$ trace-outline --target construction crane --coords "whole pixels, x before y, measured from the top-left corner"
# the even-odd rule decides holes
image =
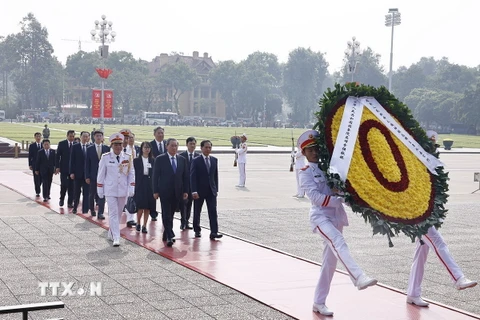
[[[82,41],[80,37],[78,40],[72,39],[60,39],[63,41],[73,41],[78,42],[78,51],[82,51],[82,42],[87,43],[94,43],[91,41]]]

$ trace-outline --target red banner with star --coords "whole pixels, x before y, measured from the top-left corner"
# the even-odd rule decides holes
[[[93,89],[95,90],[92,90],[92,118],[101,118],[101,90],[97,89]],[[104,118],[113,118],[113,90],[104,90]]]

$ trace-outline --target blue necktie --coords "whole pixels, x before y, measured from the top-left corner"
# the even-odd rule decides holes
[[[174,173],[176,173],[177,165],[176,167],[175,158],[173,155],[171,158],[172,162],[172,166]]]
[[[205,161],[206,159],[206,165],[208,173],[210,172],[210,166],[209,157],[206,157]]]

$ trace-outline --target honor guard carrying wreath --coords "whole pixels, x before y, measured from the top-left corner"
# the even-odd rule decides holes
[[[105,197],[108,205],[109,223],[109,231],[108,236],[109,240],[113,241],[113,246],[120,246],[120,217],[126,202],[127,196],[134,196],[135,180],[134,168],[130,154],[125,154],[122,150],[122,144],[124,139],[124,135],[120,133],[116,133],[110,136],[111,151],[102,155],[99,165],[97,180],[97,185],[98,195],[101,199]]]
[[[236,151],[238,157],[237,161],[239,170],[239,184],[235,186],[241,188],[245,187],[246,175],[246,171],[247,153],[248,149],[246,141],[247,141],[247,137],[245,133],[240,136],[241,142],[239,146],[239,147]]]
[[[338,260],[343,264],[350,277],[351,280],[358,290],[362,290],[377,283],[377,280],[370,278],[364,274],[362,270],[357,264],[352,257],[342,234],[343,227],[348,225],[348,221],[346,213],[343,206],[343,198],[335,195],[335,191],[328,187],[324,173],[319,167],[319,152],[316,140],[318,136],[318,132],[313,130],[308,130],[299,137],[297,143],[298,150],[305,156],[308,162],[306,166],[300,171],[300,178],[301,188],[304,190],[311,202],[310,217],[310,222],[313,232],[318,233],[323,239],[325,243],[322,265],[319,278],[314,295],[313,311],[329,317],[334,314],[325,305],[327,296],[329,292],[332,279],[335,272],[337,261]]]

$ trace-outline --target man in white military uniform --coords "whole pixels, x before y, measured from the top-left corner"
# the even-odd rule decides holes
[[[334,313],[329,310],[325,304],[327,296],[329,292],[332,279],[335,272],[337,261],[338,259],[343,264],[353,283],[360,291],[377,283],[377,280],[370,278],[364,274],[362,270],[353,259],[343,237],[342,233],[343,227],[348,225],[348,221],[346,213],[343,206],[343,198],[336,196],[333,190],[328,187],[324,173],[319,167],[318,145],[316,143],[316,139],[319,135],[317,131],[312,130],[308,130],[299,137],[297,144],[298,150],[301,151],[309,163],[300,171],[300,178],[301,188],[304,190],[311,202],[310,217],[310,222],[313,232],[317,233],[324,239],[325,245],[321,270],[319,278],[314,295],[313,311],[329,317]]]
[[[304,198],[305,194],[305,191],[301,188],[300,183],[299,174],[301,170],[301,169],[305,167],[305,160],[306,162],[305,156],[301,153],[303,152],[299,152],[297,147],[296,147],[291,156],[293,157],[295,163],[294,164],[296,178],[297,184],[297,193],[292,197],[303,198]]]
[[[134,168],[129,154],[125,154],[122,150],[122,144],[125,137],[120,133],[116,133],[110,136],[111,151],[102,155],[99,165],[97,180],[97,185],[98,195],[101,199],[105,197],[108,205],[109,223],[109,229],[108,238],[113,241],[113,246],[120,246],[120,217],[126,202],[127,196],[134,196],[135,180]]]
[[[434,253],[435,252],[446,269],[456,289],[461,290],[473,287],[477,285],[477,282],[465,278],[464,274],[451,255],[443,238],[435,227],[430,227],[426,235],[422,236],[423,245],[417,238],[416,245],[416,249],[413,262],[411,269],[407,291],[407,303],[413,304],[422,307],[426,307],[430,304],[421,298],[421,286],[423,278],[425,265],[430,247]],[[435,146],[438,135],[435,131],[427,130],[427,136]]]
[[[124,137],[123,145],[122,145],[124,153],[130,155],[132,163],[133,165],[133,160],[136,156],[136,152],[135,148],[130,146],[130,140],[133,136],[133,133],[128,129],[122,129],[120,132]],[[126,215],[126,223],[127,227],[131,228],[136,226],[136,213],[131,213],[125,208],[124,207],[124,211]]]
[[[235,186],[237,187],[241,187],[241,188],[245,187],[246,175],[246,161],[247,161],[246,157],[248,149],[246,141],[247,141],[247,139],[246,134],[242,134],[240,137],[241,141],[241,143],[239,147],[236,151],[238,157],[237,161],[239,170],[239,184]]]

